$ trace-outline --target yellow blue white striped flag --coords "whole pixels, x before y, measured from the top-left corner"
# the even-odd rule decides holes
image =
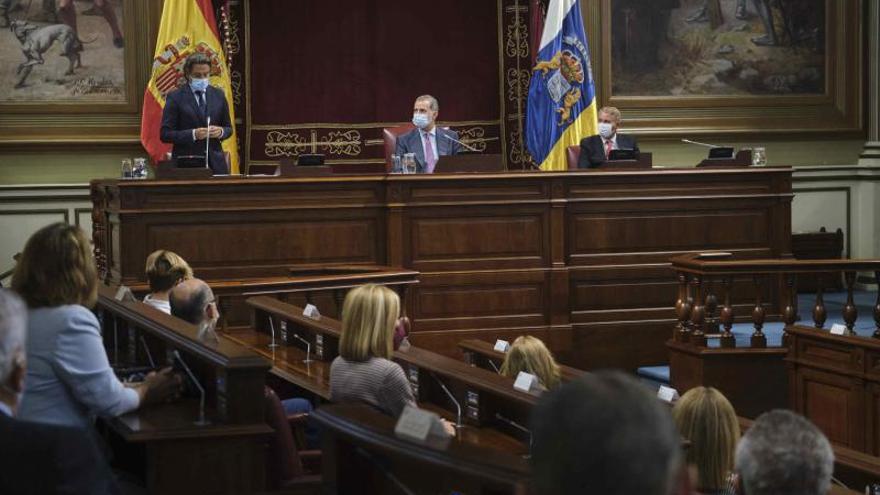
[[[588,46],[578,0],[550,0],[536,64],[533,68],[528,97],[526,123],[526,143],[529,151],[542,170],[566,170],[566,147],[579,144],[582,138],[597,134],[597,112],[593,77]]]

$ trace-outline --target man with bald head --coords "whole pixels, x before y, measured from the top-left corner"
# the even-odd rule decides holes
[[[213,292],[206,282],[200,279],[194,278],[184,281],[173,288],[169,294],[169,301],[172,315],[199,326],[199,338],[203,340],[208,339],[217,341],[215,328],[220,315],[218,310]]]

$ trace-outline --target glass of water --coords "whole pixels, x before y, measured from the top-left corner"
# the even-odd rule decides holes
[[[124,179],[129,179],[133,177],[133,170],[132,163],[131,159],[126,158],[122,159],[121,172],[121,177]]]
[[[767,165],[767,160],[766,151],[764,147],[754,147],[752,154],[752,165],[756,167],[763,167]]]
[[[393,154],[391,157],[391,161],[392,165],[391,169],[391,173],[397,174],[402,173],[401,159],[400,155]]]
[[[415,174],[417,171],[417,167],[414,153],[405,153],[403,160],[404,173],[409,174]]]
[[[146,162],[145,158],[140,157],[134,159],[133,170],[132,177],[138,179],[146,179],[148,174]]]

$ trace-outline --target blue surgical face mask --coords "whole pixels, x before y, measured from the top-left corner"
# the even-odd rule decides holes
[[[412,123],[420,129],[426,128],[430,123],[430,119],[427,114],[421,113],[417,113],[413,115]]]
[[[606,139],[610,139],[613,135],[613,124],[605,122],[600,122],[598,126],[599,133],[602,138]]]
[[[208,78],[197,79],[199,78],[194,78],[190,80],[190,85],[193,91],[200,91],[204,92],[210,83]]]

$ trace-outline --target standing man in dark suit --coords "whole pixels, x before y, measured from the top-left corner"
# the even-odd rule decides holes
[[[632,150],[638,153],[639,149],[635,137],[617,133],[621,120],[621,113],[616,107],[603,107],[598,114],[599,134],[582,139],[580,143],[581,150],[577,168],[594,168],[606,162],[611,151],[621,149]]]
[[[229,174],[229,168],[220,142],[233,135],[229,114],[229,107],[223,91],[208,84],[211,71],[211,60],[204,54],[196,53],[188,57],[184,65],[184,72],[188,84],[168,94],[163,112],[160,136],[162,142],[173,143],[172,157],[185,156],[205,156],[206,138],[210,135],[209,164],[215,174]],[[210,117],[210,128],[207,118]]]
[[[105,460],[99,452],[90,434],[80,429],[18,420],[14,417],[23,388],[26,371],[25,332],[27,309],[21,300],[9,290],[0,289],[0,493],[20,495],[55,494],[105,494],[118,492],[112,474]]]
[[[454,155],[459,153],[461,149],[458,133],[450,130],[437,127],[436,123],[439,107],[437,99],[430,95],[424,95],[417,98],[414,104],[412,123],[417,127],[409,132],[398,137],[396,147],[395,154],[402,156],[407,153],[414,153],[419,173],[433,173],[437,161],[439,156]]]

